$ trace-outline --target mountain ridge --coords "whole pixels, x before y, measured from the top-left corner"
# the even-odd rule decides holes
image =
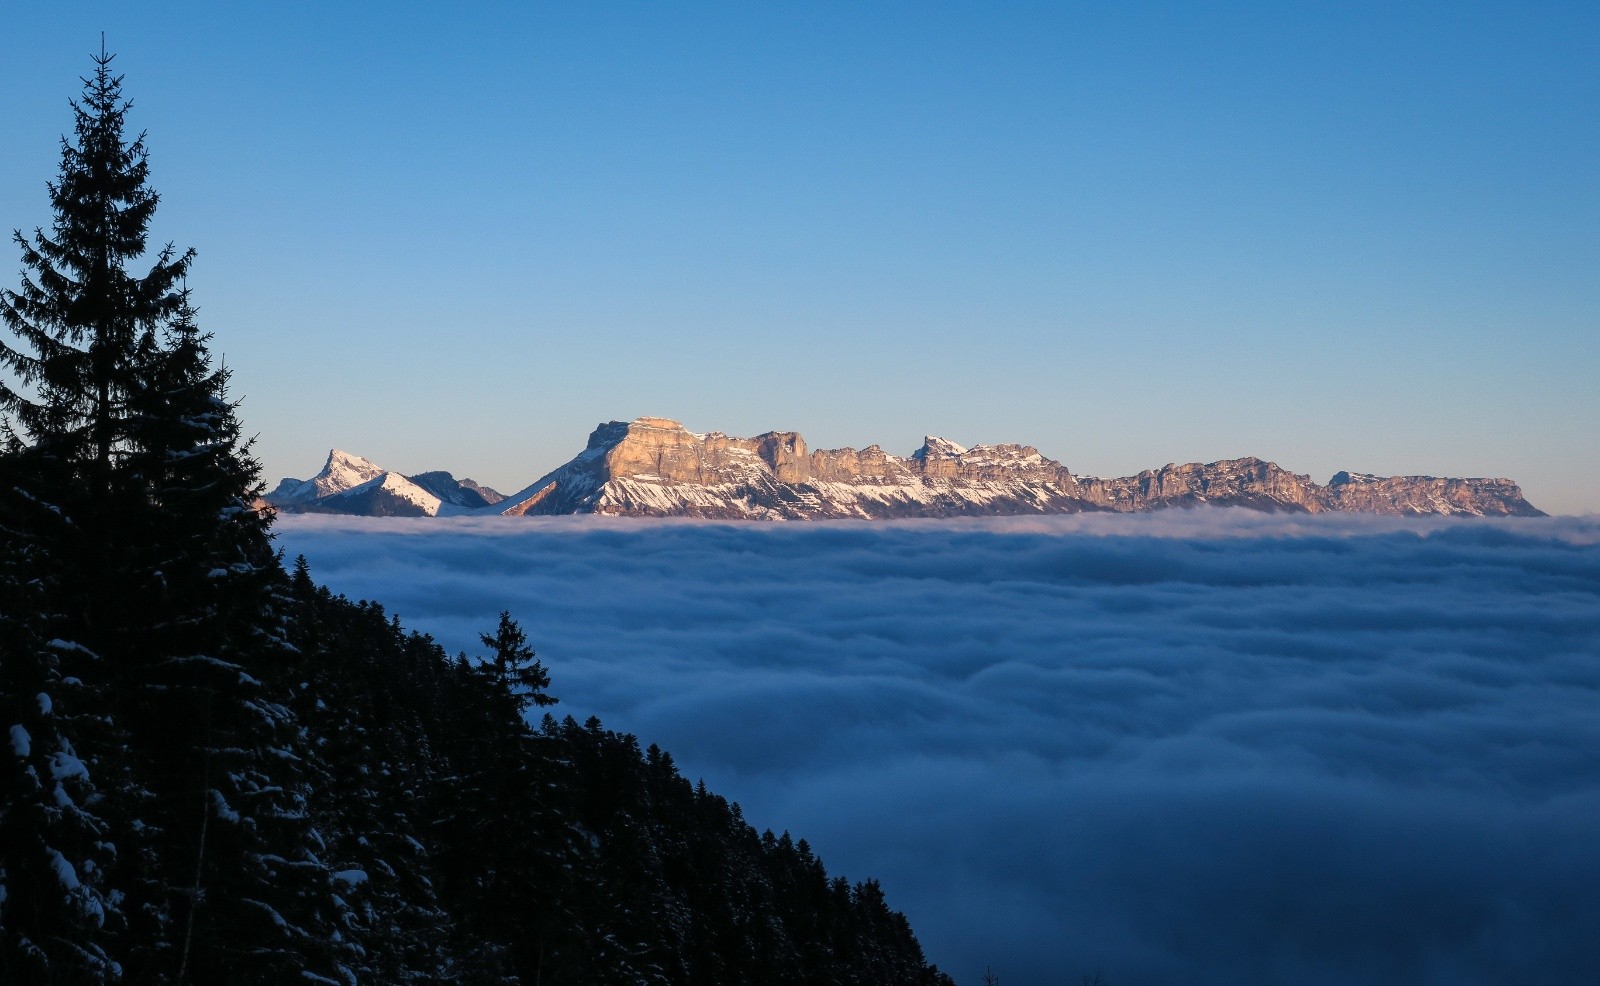
[[[337,449],[331,449],[323,469],[309,480],[284,478],[263,500],[282,512],[335,513],[374,516],[447,516],[468,513],[490,507],[504,499],[503,495],[470,479],[458,480],[446,471],[430,471],[408,476],[386,469],[362,457]]]
[[[1078,475],[1032,446],[1008,443],[965,446],[934,435],[904,458],[879,447],[809,450],[800,433],[773,431],[751,438],[692,432],[672,418],[642,417],[598,424],[581,453],[512,495],[475,507],[457,503],[426,510],[426,500],[412,505],[423,514],[676,516],[752,520],[870,519],[1047,514],[1092,511],[1135,512],[1200,505],[1237,506],[1272,512],[1356,512],[1401,515],[1543,516],[1507,478],[1382,477],[1341,470],[1324,485],[1255,456],[1204,463],[1171,464],[1117,479]],[[287,501],[287,509],[348,513],[374,511],[405,512],[397,500],[411,494],[390,479],[386,497],[362,499],[378,478],[371,475],[361,483],[321,497]],[[339,478],[319,476],[309,480],[284,480],[267,502],[286,489],[291,493],[339,486]],[[366,474],[368,462],[340,452],[349,478]],[[334,452],[324,473],[336,466]]]

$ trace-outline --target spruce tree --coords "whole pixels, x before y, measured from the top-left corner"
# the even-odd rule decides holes
[[[108,708],[107,658],[120,644],[104,600],[116,598],[107,538],[136,485],[118,470],[131,446],[129,404],[142,387],[135,356],[139,334],[171,312],[179,300],[173,289],[192,258],[166,247],[143,275],[128,269],[146,253],[147,230],[159,197],[145,185],[148,167],[142,136],[130,143],[123,137],[127,104],[103,50],[79,100],[73,101],[74,139],[62,138],[59,176],[47,186],[55,217],[49,232],[13,233],[24,263],[20,291],[0,290],[0,319],[11,338],[0,335],[0,440],[0,534],[5,541],[3,671],[4,724],[15,738],[0,805],[7,890],[0,905],[8,967],[51,981],[112,981],[119,968],[104,952],[105,939],[122,924],[121,894],[105,894],[106,868],[120,849],[102,813],[111,770],[99,770],[117,728]]]
[[[215,368],[183,282],[194,254],[163,247],[143,275],[129,272],[147,253],[147,231],[160,197],[150,188],[143,135],[129,143],[123,134],[129,105],[103,51],[74,106],[75,139],[63,139],[59,177],[48,186],[55,216],[50,233],[16,234],[24,265],[20,290],[0,292],[0,315],[14,340],[0,342],[0,363],[13,377],[0,388],[9,446],[5,466],[19,499],[46,505],[61,521],[32,528],[42,538],[24,580],[60,590],[41,603],[32,638],[51,640],[51,624],[68,628],[67,642],[100,659],[85,671],[82,708],[94,712],[92,735],[62,736],[95,770],[118,859],[107,879],[125,913],[110,946],[134,982],[269,983],[305,976],[336,981],[341,947],[334,931],[335,895],[308,806],[306,734],[285,699],[293,660],[279,610],[286,585],[268,536],[269,515],[257,509],[259,472],[226,394],[227,372]]]
[[[545,691],[551,680],[510,613],[501,612],[494,634],[479,634],[490,655],[475,663],[459,654],[455,667],[470,687],[456,694],[462,742],[452,754],[460,766],[438,807],[436,825],[444,843],[439,861],[447,879],[443,889],[475,942],[458,947],[472,977],[485,982],[548,981],[560,945],[559,920],[551,911],[555,899],[570,883],[571,834],[552,790],[550,757],[544,742],[525,717],[527,709],[556,703]]]
[[[128,404],[140,388],[134,356],[142,332],[171,315],[183,301],[176,289],[192,262],[193,251],[177,252],[170,244],[157,252],[147,272],[137,275],[128,268],[147,255],[148,230],[160,196],[147,185],[149,165],[143,133],[130,143],[124,133],[129,104],[121,97],[122,77],[111,73],[112,56],[102,51],[80,99],[73,101],[75,139],[62,138],[58,179],[47,184],[54,220],[49,233],[37,228],[31,238],[14,230],[24,266],[20,291],[0,290],[0,317],[20,345],[0,339],[0,362],[22,387],[0,380],[0,407],[8,426],[59,462],[74,467],[66,479],[89,486],[106,503],[113,498],[116,465],[128,449]]]
[[[521,710],[526,711],[530,706],[544,708],[558,703],[558,699],[544,691],[550,686],[550,677],[542,663],[536,660],[533,648],[528,645],[525,633],[508,611],[501,611],[494,635],[480,634],[480,640],[492,653],[486,663],[497,685],[513,697]]]

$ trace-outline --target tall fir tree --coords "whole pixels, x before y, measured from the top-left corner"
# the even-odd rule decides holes
[[[24,388],[0,380],[0,409],[25,438],[73,471],[66,479],[88,486],[106,500],[114,493],[115,465],[128,448],[128,403],[140,387],[134,360],[141,333],[170,316],[183,302],[177,287],[192,263],[193,251],[177,252],[170,244],[157,252],[147,272],[137,275],[128,268],[147,255],[149,227],[160,197],[147,183],[149,167],[143,133],[130,143],[124,135],[129,104],[122,98],[122,77],[111,72],[112,55],[101,52],[81,98],[73,101],[75,139],[62,138],[59,176],[47,185],[55,220],[48,235],[41,227],[30,237],[14,231],[24,266],[20,291],[0,290],[0,318],[21,344],[20,348],[0,339],[0,361]]]
[[[166,247],[143,275],[128,269],[146,254],[147,230],[159,197],[146,186],[148,164],[142,136],[130,143],[123,137],[127,104],[103,50],[79,100],[73,101],[74,139],[62,138],[59,176],[47,186],[55,218],[49,232],[13,233],[24,263],[20,291],[0,290],[0,319],[13,340],[0,339],[0,420],[5,446],[0,455],[0,497],[6,537],[5,700],[23,743],[12,745],[17,769],[8,775],[3,805],[8,887],[21,887],[42,858],[65,892],[69,920],[50,919],[48,879],[34,881],[26,901],[8,891],[3,907],[6,953],[18,960],[51,958],[49,965],[28,967],[45,981],[110,981],[118,973],[115,962],[104,961],[103,939],[120,925],[119,893],[91,900],[108,877],[103,866],[115,853],[114,831],[92,812],[106,809],[95,770],[117,729],[108,711],[107,655],[120,647],[102,601],[116,597],[106,535],[117,526],[120,505],[138,494],[118,468],[131,446],[128,406],[142,386],[135,357],[139,334],[171,313],[180,298],[173,290],[192,258]],[[74,859],[63,845],[82,846]],[[55,930],[38,938],[46,922]]]
[[[48,186],[55,219],[49,233],[16,234],[24,265],[20,290],[0,292],[0,315],[15,341],[0,341],[0,363],[12,376],[0,389],[9,447],[4,466],[18,499],[45,505],[61,519],[44,527],[25,582],[64,589],[41,601],[37,615],[16,610],[37,639],[52,640],[51,623],[71,629],[66,641],[100,658],[80,679],[95,729],[59,738],[96,772],[116,864],[106,878],[126,920],[108,931],[129,979],[145,983],[280,982],[302,974],[333,980],[339,969],[333,888],[307,804],[303,729],[283,698],[292,657],[278,610],[285,579],[267,536],[271,516],[255,508],[260,476],[226,393],[227,371],[215,368],[183,282],[194,253],[162,247],[142,275],[129,270],[147,256],[148,231],[159,197],[149,186],[144,136],[128,142],[122,80],[103,51],[74,108],[75,139],[63,139],[59,177]]]

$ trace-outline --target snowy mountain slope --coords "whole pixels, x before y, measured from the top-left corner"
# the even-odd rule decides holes
[[[359,486],[320,500],[316,504],[321,511],[372,516],[438,516],[444,505],[440,498],[395,472],[384,472],[379,476]]]
[[[265,498],[266,502],[286,512],[338,513],[371,516],[447,516],[481,510],[505,499],[498,492],[467,479],[457,480],[448,472],[432,471],[409,477],[385,469],[364,458],[337,449],[331,450],[323,470],[309,480],[286,478]]]
[[[368,460],[334,448],[329,454],[323,469],[309,480],[286,478],[265,498],[268,502],[281,507],[290,504],[307,503],[353,489],[378,477],[387,471]]]

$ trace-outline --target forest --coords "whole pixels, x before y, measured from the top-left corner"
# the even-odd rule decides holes
[[[187,281],[196,253],[147,242],[157,203],[143,134],[129,137],[121,78],[102,51],[76,100],[57,175],[48,184],[52,226],[14,237],[23,262],[19,286],[0,290],[0,727],[8,735],[0,781],[0,982],[8,984],[432,983],[495,984],[947,984],[877,883],[831,875],[804,839],[754,830],[735,804],[682,776],[670,754],[599,723],[555,717],[551,678],[511,613],[483,630],[481,653],[451,655],[374,602],[352,601],[320,587],[303,559],[287,565],[275,547],[257,461]]]

